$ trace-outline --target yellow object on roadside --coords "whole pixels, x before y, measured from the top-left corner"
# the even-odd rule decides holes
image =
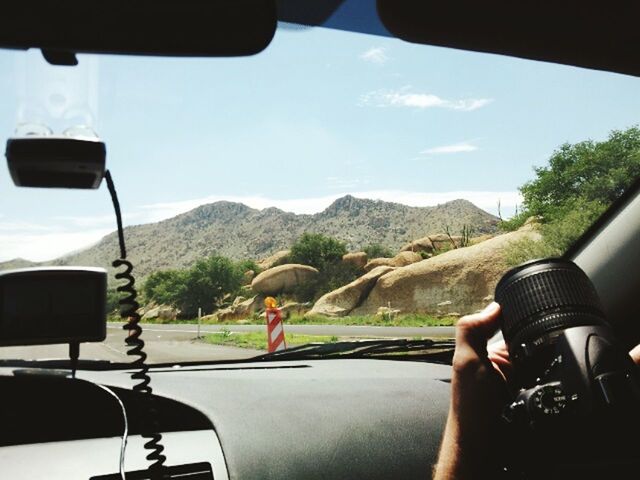
[[[275,308],[277,307],[277,303],[276,299],[270,296],[265,298],[264,303],[267,309],[268,308]]]

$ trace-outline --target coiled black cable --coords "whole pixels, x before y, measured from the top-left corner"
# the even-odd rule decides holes
[[[141,337],[142,329],[139,323],[141,318],[138,312],[139,306],[133,273],[133,265],[126,258],[126,249],[120,207],[115,187],[110,173],[107,169],[105,173],[105,178],[115,211],[120,251],[120,258],[111,263],[115,269],[123,267],[126,269],[115,274],[116,280],[126,280],[126,283],[117,287],[117,291],[127,295],[119,300],[121,318],[125,319],[127,323],[122,327],[129,332],[126,341],[128,348],[127,355],[137,357],[131,364],[137,369],[131,374],[131,378],[136,382],[132,389],[144,396],[147,406],[149,423],[145,425],[141,436],[148,440],[143,446],[150,451],[146,458],[152,462],[149,467],[149,474],[153,480],[162,479],[166,456],[162,454],[164,448],[161,444],[162,436],[159,432],[158,417],[153,399],[148,372],[149,368],[146,362],[147,356],[144,350],[145,344]]]

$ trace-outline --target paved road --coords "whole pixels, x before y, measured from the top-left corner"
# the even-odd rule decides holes
[[[230,359],[249,358],[265,352],[241,348],[213,345],[195,339],[196,335],[190,332],[182,332],[144,331],[145,349],[149,363],[162,363],[188,361],[223,360]],[[130,362],[132,357],[126,355],[127,347],[124,343],[126,332],[116,325],[109,325],[105,341],[101,343],[86,343],[81,345],[80,358],[107,360],[118,362]],[[0,359],[41,359],[68,358],[68,345],[44,345],[25,347],[6,347],[0,348]]]
[[[426,337],[454,337],[454,327],[387,327],[365,326],[321,325],[285,325],[285,332],[312,335],[322,335],[344,337],[381,338],[396,338],[421,336]],[[193,324],[142,324],[145,331],[157,333],[186,333],[197,334],[197,325]],[[265,325],[201,325],[201,333],[213,333],[228,330],[232,332],[242,332],[265,331]],[[109,323],[108,328],[119,328],[123,324]]]
[[[233,347],[213,345],[196,340],[197,326],[189,324],[157,325],[153,324],[143,324],[145,344],[149,363],[159,363],[249,358],[264,352],[260,351]],[[437,337],[453,337],[453,327],[375,327],[353,326],[311,325],[289,325],[285,327],[287,332],[314,335],[325,335],[343,337],[375,338],[380,337],[412,337],[416,336]],[[80,355],[82,359],[97,359],[121,362],[127,362],[132,359],[126,355],[125,334],[119,323],[108,323],[107,339],[101,343],[82,343]],[[68,358],[68,348],[65,344],[24,347],[0,347],[0,359],[21,359]],[[264,331],[264,325],[202,325],[201,334],[218,332],[225,328],[233,332]]]

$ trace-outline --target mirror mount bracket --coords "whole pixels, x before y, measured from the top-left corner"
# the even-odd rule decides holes
[[[48,63],[55,66],[74,66],[78,65],[78,61],[77,57],[75,53],[71,51],[63,50],[49,49],[43,48],[41,51],[43,56]]]

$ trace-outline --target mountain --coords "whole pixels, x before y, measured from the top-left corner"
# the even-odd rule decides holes
[[[5,262],[0,262],[0,270],[22,269],[23,268],[35,267],[39,265],[37,262],[34,262],[20,258],[16,258]]]
[[[288,249],[302,233],[309,232],[326,234],[346,242],[349,250],[359,250],[372,243],[379,243],[396,251],[407,242],[434,233],[442,232],[447,225],[452,234],[459,234],[464,224],[472,227],[474,235],[495,232],[498,219],[465,200],[456,200],[432,207],[411,207],[396,203],[356,198],[348,195],[336,200],[322,212],[313,215],[285,212],[276,208],[257,210],[243,204],[223,201],[201,206],[178,216],[156,223],[126,227],[125,232],[128,256],[134,264],[137,277],[143,277],[156,270],[187,267],[206,255],[219,254],[235,259],[261,259],[279,250]],[[79,265],[108,267],[118,254],[117,234],[113,232],[88,249],[70,254],[48,263],[50,265]],[[6,264],[0,264],[0,269],[6,268]]]

